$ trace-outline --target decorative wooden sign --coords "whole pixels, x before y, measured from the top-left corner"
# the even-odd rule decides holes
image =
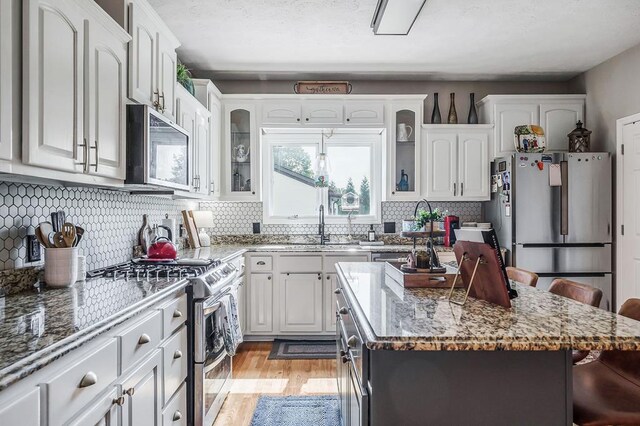
[[[346,81],[299,81],[294,86],[294,92],[297,94],[349,94],[352,90],[352,85]]]

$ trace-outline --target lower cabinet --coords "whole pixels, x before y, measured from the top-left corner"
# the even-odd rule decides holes
[[[162,426],[187,426],[187,384],[183,383],[172,399],[167,403],[162,413]]]
[[[108,426],[118,426],[120,423],[120,412],[119,410],[120,406],[124,401],[124,397],[119,397],[118,394],[117,389],[112,389],[94,403],[83,413],[77,418],[70,422],[70,425],[77,426],[91,425]],[[6,423],[10,424],[14,423]]]
[[[327,332],[331,332],[335,331],[336,323],[336,313],[335,313],[337,297],[335,291],[337,287],[337,273],[327,273],[325,275],[323,292],[324,298],[325,313],[324,330]]]
[[[162,388],[161,383],[162,377],[161,373],[162,369],[162,356],[161,351],[156,350],[149,358],[135,369],[119,383],[124,398],[124,402],[122,406],[122,426],[154,426],[160,424],[160,415],[162,404]]]
[[[0,406],[0,419],[2,420],[0,423],[10,425],[35,426],[40,424],[40,406],[39,389],[36,387],[26,393],[17,397],[6,403]]]
[[[249,328],[250,332],[265,333],[269,333],[273,332],[273,274],[250,274],[249,303],[251,308],[249,312]]]
[[[286,273],[280,274],[279,287],[279,300],[281,304],[280,311],[280,331],[285,332],[297,332],[301,333],[312,332],[323,332],[323,282],[321,273],[312,274],[306,273]]]

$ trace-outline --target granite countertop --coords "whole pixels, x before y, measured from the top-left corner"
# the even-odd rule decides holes
[[[640,322],[552,294],[546,291],[515,283],[519,296],[513,300],[510,309],[472,298],[463,306],[453,304],[445,299],[449,289],[407,289],[385,274],[384,264],[366,263],[338,263],[338,275],[345,286],[345,296],[355,311],[355,319],[362,333],[367,347],[371,349],[410,350],[575,350],[640,350]],[[457,300],[463,299],[463,289],[455,289]]]
[[[255,245],[246,245],[244,246],[248,252],[364,252],[387,253],[403,253],[410,252],[414,246],[410,245],[375,245],[371,246],[352,244],[329,244],[325,245],[313,244],[259,244]],[[436,246],[436,251],[440,252],[453,251],[450,247]]]
[[[67,288],[54,288],[32,289],[0,298],[0,391],[16,381],[38,370],[81,345],[138,314],[146,311],[148,307],[174,295],[188,284],[187,279],[147,279],[139,281],[135,279],[94,278]],[[224,246],[180,251],[180,258],[220,258],[227,261],[246,252],[242,247]]]

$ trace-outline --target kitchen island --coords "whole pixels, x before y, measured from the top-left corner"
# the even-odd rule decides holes
[[[471,298],[462,307],[446,300],[447,289],[407,289],[385,274],[385,265],[369,263],[339,263],[337,267],[339,282],[337,310],[338,382],[343,418],[351,419],[349,424],[378,425],[472,424],[510,425],[519,424],[572,425],[572,350],[640,350],[640,322],[629,319],[533,288],[514,283],[519,294],[509,309]],[[458,299],[463,297],[461,290],[456,290]]]

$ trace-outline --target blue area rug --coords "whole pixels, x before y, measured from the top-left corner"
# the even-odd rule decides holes
[[[266,396],[260,396],[252,419],[251,426],[299,426],[303,425],[324,426],[340,426],[339,400],[337,396],[288,396],[284,397]]]

